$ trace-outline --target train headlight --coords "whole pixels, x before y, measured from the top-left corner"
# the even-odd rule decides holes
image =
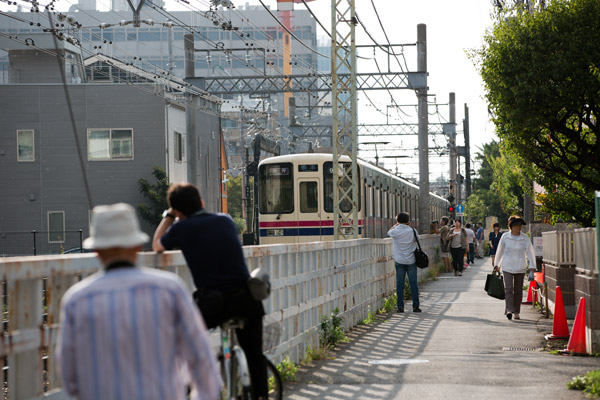
[[[284,230],[282,229],[270,229],[268,230],[267,231],[267,236],[283,236],[284,234]]]
[[[341,230],[342,234],[345,235],[350,235],[352,232],[352,227],[342,227]]]

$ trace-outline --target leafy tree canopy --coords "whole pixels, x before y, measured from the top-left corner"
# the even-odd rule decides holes
[[[600,81],[597,76],[600,63],[600,0],[553,0],[544,11],[535,12],[499,13],[493,27],[485,37],[483,47],[476,51],[476,59],[485,85],[490,111],[497,128],[497,134],[516,157],[535,166],[532,172],[536,181],[546,188],[548,194],[542,198],[545,208],[555,214],[574,219],[586,225],[592,224],[593,190],[600,188],[600,143],[598,139],[600,108]]]
[[[228,176],[227,189],[227,205],[228,213],[234,218],[241,218],[242,214],[242,174],[237,175],[239,176],[233,177],[232,175]]]
[[[167,178],[165,170],[158,166],[154,166],[152,175],[156,178],[156,182],[152,184],[143,178],[140,178],[138,182],[139,191],[148,201],[148,203],[142,203],[138,204],[138,210],[142,218],[146,221],[153,227],[157,227],[162,219],[162,212],[169,207],[166,198],[168,189],[170,185]]]
[[[481,166],[478,171],[478,175],[473,181],[473,191],[466,204],[466,209],[471,220],[484,222],[486,217],[491,216],[496,216],[501,224],[506,226],[509,215],[515,211],[509,207],[505,207],[507,203],[518,204],[522,197],[522,190],[519,188],[514,191],[501,192],[500,187],[496,182],[496,178],[502,181],[510,181],[498,175],[502,172],[494,169],[498,164],[497,160],[501,159],[501,153],[499,143],[495,141],[483,145],[475,158]]]

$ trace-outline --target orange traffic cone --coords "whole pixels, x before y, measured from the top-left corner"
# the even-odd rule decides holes
[[[555,306],[555,310],[553,320],[553,331],[551,335],[546,335],[546,340],[567,339],[570,337],[569,332],[562,294],[560,286],[557,286],[556,291]]]
[[[528,293],[526,301],[522,302],[522,304],[531,304],[533,303],[532,288],[537,288],[537,284],[535,280],[529,283],[529,286]]]
[[[585,311],[586,305],[586,301],[584,297],[582,297],[579,304],[575,320],[573,327],[572,333],[567,346],[567,352],[578,354],[587,354],[586,347],[586,316]]]

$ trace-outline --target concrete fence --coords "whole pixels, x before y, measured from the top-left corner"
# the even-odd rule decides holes
[[[577,305],[582,297],[586,299],[586,339],[588,351],[596,353],[600,351],[600,291],[598,275],[598,251],[596,239],[596,228],[583,228],[574,230],[573,240],[575,249],[576,271],[574,278],[575,298]]]
[[[554,313],[556,288],[560,285],[566,312],[568,318],[574,318],[581,297],[586,299],[586,334],[587,348],[589,352],[600,352],[600,291],[598,279],[598,250],[596,242],[596,228],[583,228],[570,231],[563,231],[543,232],[543,237],[545,276],[548,287],[548,297],[550,309]]]
[[[243,247],[249,269],[264,267],[271,276],[272,294],[264,303],[267,314],[265,318],[266,328],[276,328],[278,340],[265,349],[276,364],[287,354],[296,363],[302,358],[308,346],[318,346],[320,319],[337,307],[344,318],[345,328],[350,328],[382,306],[384,299],[395,292],[395,276],[391,239],[361,239],[355,240],[285,245],[251,246]],[[0,273],[4,284],[0,286],[5,315],[0,336],[0,356],[5,360],[4,379],[9,399],[62,399],[66,397],[60,388],[60,383],[56,369],[54,350],[59,329],[59,307],[62,296],[69,287],[81,278],[98,271],[100,264],[93,254],[5,258],[0,260]],[[192,281],[181,252],[167,252],[162,254],[140,253],[139,265],[172,271],[180,275],[192,290]],[[421,246],[429,255],[431,265],[439,248],[439,235],[422,235]],[[429,272],[425,270],[419,270],[419,279]]]
[[[574,279],[575,271],[575,252],[573,242],[573,231],[553,231],[542,233],[543,241],[543,262],[545,266],[545,278],[548,285],[548,293],[550,309],[554,311],[554,300],[556,296],[556,287],[560,285],[563,296],[565,311],[568,318],[573,318],[576,312],[575,293]]]

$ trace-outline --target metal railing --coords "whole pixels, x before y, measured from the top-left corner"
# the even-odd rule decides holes
[[[320,319],[335,308],[339,309],[348,329],[382,306],[385,299],[395,291],[394,269],[391,239],[359,239],[354,240],[282,245],[250,246],[242,248],[249,268],[264,267],[271,276],[272,294],[264,303],[266,312],[265,323],[278,325],[281,329],[280,341],[266,350],[277,363],[285,353],[296,363],[303,357],[306,347],[318,345]],[[48,398],[53,399],[64,398],[55,364],[54,350],[59,329],[59,310],[61,298],[67,289],[78,280],[95,272],[101,267],[93,254],[26,257],[0,258],[0,274],[4,285],[0,285],[5,315],[0,336],[0,356],[4,361],[4,382],[7,398],[14,399]],[[192,288],[192,281],[181,251],[161,253],[140,253],[138,264],[176,272]],[[439,235],[422,235],[420,244],[433,260],[439,241]],[[418,271],[421,275],[427,273],[427,269]]]
[[[573,231],[552,231],[550,232],[543,232],[542,234],[544,246],[543,249],[543,261],[559,265],[575,265],[575,254],[573,242]]]
[[[598,275],[597,265],[598,255],[598,251],[596,243],[596,228],[582,228],[575,230],[573,239],[575,251],[575,257],[577,269],[591,275],[592,274]]]
[[[64,254],[85,252],[82,248],[83,234],[83,230],[54,231],[40,231],[34,230],[30,231],[10,232],[0,232],[0,257],[8,257],[36,255]]]

